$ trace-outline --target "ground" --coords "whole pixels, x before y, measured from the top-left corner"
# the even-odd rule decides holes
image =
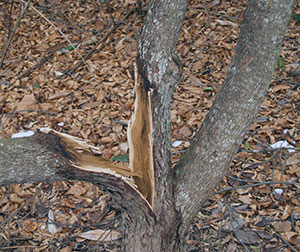
[[[143,23],[147,8],[147,2],[139,8],[135,0],[114,1],[32,1],[14,34],[14,28],[22,13],[20,2],[1,1],[0,6],[0,47],[2,56],[6,46],[9,45],[0,73],[0,115],[1,139],[22,131],[35,131],[46,126],[84,139],[97,146],[106,158],[126,158],[128,151],[126,134],[127,122],[132,113],[134,100],[133,75],[138,35]],[[187,240],[186,251],[259,251],[278,252],[299,251],[300,247],[300,98],[300,61],[300,2],[296,1],[274,77],[262,106],[228,172],[212,197],[207,201],[195,220]],[[118,212],[109,206],[109,197],[88,183],[69,181],[46,184],[13,185],[0,188],[0,251],[120,251],[122,231]],[[247,1],[215,1],[190,1],[178,45],[178,51],[183,63],[183,74],[174,94],[172,110],[173,163],[177,162],[200,126],[226,76],[227,69],[233,55]],[[76,49],[69,45],[66,38],[73,43]]]

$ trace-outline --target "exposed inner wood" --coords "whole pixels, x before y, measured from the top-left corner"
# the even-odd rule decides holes
[[[63,148],[70,157],[70,162],[79,168],[91,171],[96,171],[94,172],[105,170],[107,173],[118,174],[122,176],[129,176],[127,177],[140,176],[136,173],[133,173],[128,167],[119,165],[112,162],[111,160],[102,158],[97,152],[97,148],[93,146],[89,145],[83,140],[73,136],[50,129],[46,128],[42,128],[41,131],[45,133],[52,133],[60,137],[60,142]]]
[[[112,162],[111,160],[102,158],[95,147],[89,145],[83,140],[73,136],[50,129],[46,128],[41,129],[42,132],[55,134],[60,137],[60,143],[66,153],[70,159],[70,162],[77,168],[88,171],[108,173],[117,176],[123,177],[125,181],[130,181],[131,185],[138,190],[142,197],[143,197],[147,200],[151,207],[153,207],[154,187],[153,165],[152,146],[152,123],[150,94],[138,80],[137,68],[135,66],[135,90],[136,94],[135,103],[135,108],[131,119],[128,126],[129,162],[129,167],[119,165]]]
[[[135,100],[135,105],[134,112],[128,126],[128,130],[127,132],[128,136],[129,150],[129,160],[130,164],[129,167],[133,173],[139,176],[133,176],[135,182],[139,190],[142,194],[148,201],[153,208],[154,186],[153,164],[152,145],[153,147],[152,138],[152,125],[151,102],[151,98],[150,91],[147,91],[142,82],[138,80],[138,76],[136,66],[135,67],[135,91],[136,95]]]

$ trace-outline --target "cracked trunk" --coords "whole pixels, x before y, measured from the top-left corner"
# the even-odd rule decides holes
[[[140,37],[137,61],[140,77],[139,84],[151,112],[148,125],[152,127],[150,131],[152,138],[146,146],[150,151],[152,165],[147,158],[147,167],[151,167],[151,172],[142,167],[137,167],[132,171],[119,171],[126,175],[131,174],[137,183],[138,190],[118,173],[119,167],[109,173],[104,170],[112,164],[106,162],[105,167],[98,170],[90,165],[101,162],[90,151],[90,147],[85,145],[80,141],[65,134],[39,134],[29,139],[5,139],[0,141],[0,185],[15,183],[54,181],[65,179],[85,180],[97,185],[102,191],[110,194],[112,207],[121,208],[124,224],[123,250],[130,252],[169,252],[184,251],[184,241],[192,220],[224,175],[243,138],[265,95],[280,53],[280,48],[291,12],[293,1],[250,0],[246,10],[234,59],[228,71],[228,75],[199,131],[179,163],[173,169],[171,162],[171,128],[170,105],[174,88],[181,76],[181,65],[176,52],[176,45],[188,0],[152,0],[149,7],[147,18]],[[70,155],[66,155],[67,151],[79,162],[77,167],[71,166],[69,162]],[[143,180],[152,187],[143,186]],[[72,150],[72,144],[80,146]],[[79,167],[84,162],[87,168]],[[81,149],[80,155],[76,150]]]

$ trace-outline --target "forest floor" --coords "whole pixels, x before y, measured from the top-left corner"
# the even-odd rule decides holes
[[[21,15],[20,1],[0,1],[0,49],[2,55],[11,35],[13,34],[0,74],[0,138],[9,137],[21,131],[36,131],[40,128],[47,127],[82,138],[99,147],[105,158],[125,159],[128,152],[126,132],[127,122],[132,114],[134,102],[133,85],[133,72],[137,46],[137,39],[147,11],[147,3],[138,9],[135,0],[111,1],[109,5],[102,1],[31,1],[31,6],[27,9],[14,34],[14,27]],[[300,251],[300,55],[300,1],[296,2],[286,34],[281,55],[267,95],[249,131],[226,176],[195,219],[186,243],[186,251],[252,251],[277,252]],[[109,207],[108,196],[101,193],[96,187],[84,182],[67,181],[45,184],[33,184],[13,185],[0,188],[0,251],[120,251],[122,232],[122,227],[118,211]],[[247,1],[195,1],[190,1],[178,45],[178,51],[184,65],[182,77],[173,96],[172,113],[173,163],[177,162],[200,126],[226,76],[227,69],[232,59]],[[76,50],[67,42],[64,35],[75,45]]]

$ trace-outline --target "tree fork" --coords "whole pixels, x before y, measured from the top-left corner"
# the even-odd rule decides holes
[[[199,131],[179,163],[172,170],[171,161],[171,128],[170,105],[174,88],[180,77],[180,64],[176,55],[176,44],[187,4],[187,0],[153,0],[150,4],[146,20],[139,42],[137,63],[142,80],[141,87],[150,98],[152,133],[152,143],[148,145],[152,154],[153,172],[153,195],[149,197],[147,192],[143,193],[142,186],[136,185],[128,177],[132,176],[136,181],[144,175],[137,169],[128,169],[99,158],[93,148],[77,138],[51,130],[46,134],[38,134],[34,137],[23,139],[5,139],[0,141],[0,184],[4,185],[13,183],[38,182],[47,182],[68,179],[72,179],[88,181],[98,186],[101,190],[110,194],[113,207],[121,208],[125,227],[123,243],[125,251],[165,252],[183,251],[184,241],[192,220],[225,173],[265,95],[274,70],[293,4],[292,0],[277,1],[263,0],[256,1],[250,0],[247,6],[234,59],[228,71],[228,75]]]

